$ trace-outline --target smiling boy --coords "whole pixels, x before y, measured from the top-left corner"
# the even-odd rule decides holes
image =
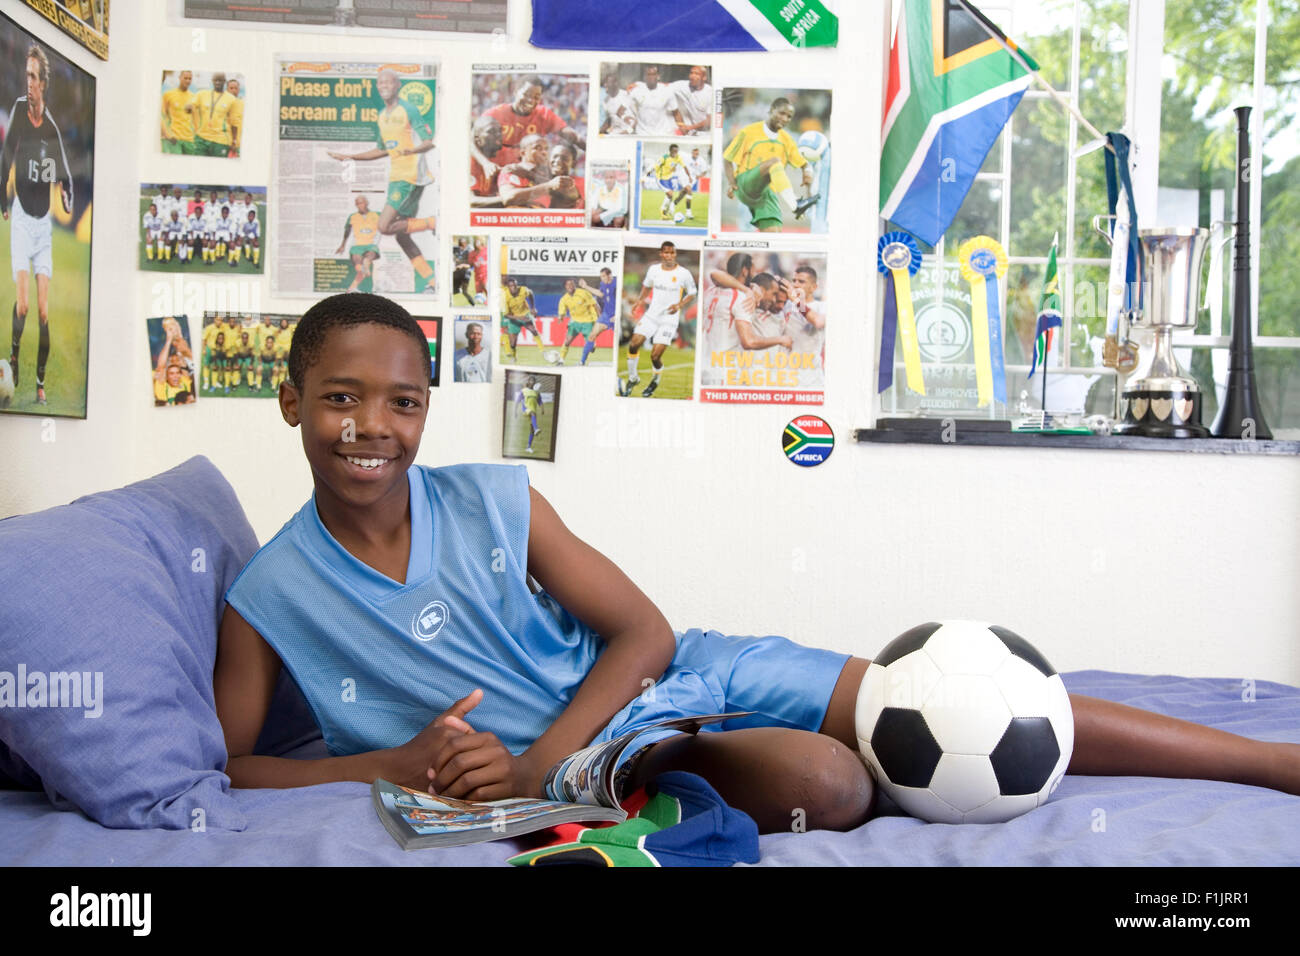
[[[727,710],[757,713],[697,735],[643,736],[629,784],[675,769],[702,774],[729,804],[750,814],[764,832],[789,828],[794,810],[803,810],[809,828],[849,829],[868,819],[875,788],[855,749],[854,704],[868,661],[771,638],[736,638],[695,630],[675,634],[654,604],[612,562],[571,534],[520,467],[468,464],[435,469],[414,465],[428,412],[430,365],[424,337],[405,309],[375,295],[343,294],[317,303],[299,323],[279,401],[285,422],[300,429],[315,488],[313,498],[256,554],[227,593],[214,679],[215,698],[229,756],[227,772],[236,788],[282,787],[380,778],[450,797],[482,800],[539,795],[545,770],[572,751],[664,718]],[[1075,772],[1203,776],[1300,789],[1300,746],[1262,743],[1106,702],[1075,696]],[[305,761],[252,755],[283,661],[305,694],[333,757]]]

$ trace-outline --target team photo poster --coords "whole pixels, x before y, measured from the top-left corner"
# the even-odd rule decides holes
[[[203,319],[202,341],[201,396],[242,398],[277,398],[280,383],[288,378],[288,356],[293,334],[300,317],[295,315],[206,312]]]
[[[197,274],[262,274],[264,270],[266,203],[267,188],[263,186],[230,186],[141,183],[138,197],[139,223],[138,267],[142,270]]]
[[[198,71],[190,69],[163,70],[161,87],[160,144],[163,153],[228,158],[238,158],[243,141],[246,86],[243,74],[223,71]]]
[[[721,157],[722,231],[826,234],[830,180],[831,92],[827,90],[795,90],[779,88],[727,88],[721,94],[724,150]]]
[[[562,235],[549,237],[506,237],[501,240],[501,323],[503,364],[534,366],[610,366],[613,355],[617,309],[617,280],[621,267],[621,249],[609,236],[584,239]]]
[[[86,418],[96,80],[8,18],[0,14],[0,110],[14,110],[3,118],[3,157],[0,168],[0,261],[8,265],[0,284],[0,409],[9,413]]]
[[[826,330],[827,256],[822,252],[775,251],[766,241],[752,240],[741,242],[705,241],[701,269],[700,385],[701,401],[740,404],[786,404],[819,405],[824,403],[824,347]]]
[[[438,153],[435,147],[438,65],[430,59],[393,62],[382,59],[322,62],[283,56],[275,64],[279,97],[275,167],[279,192],[274,225],[278,236],[272,282],[275,294],[313,296],[357,290],[395,297],[435,293],[446,278],[434,276],[439,249],[435,218],[439,209]]]
[[[583,227],[586,221],[587,104],[590,81],[587,75],[538,72],[533,65],[507,65],[475,64],[473,69],[470,135],[470,222],[472,226]]]

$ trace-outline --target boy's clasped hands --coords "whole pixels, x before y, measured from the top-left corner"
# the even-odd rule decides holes
[[[526,754],[515,756],[508,751],[494,733],[477,731],[463,718],[483,700],[483,690],[476,689],[443,712],[408,743],[398,748],[403,770],[401,783],[414,789],[425,788],[433,795],[476,801],[489,801],[522,796],[540,796],[542,778],[546,768],[533,768]]]

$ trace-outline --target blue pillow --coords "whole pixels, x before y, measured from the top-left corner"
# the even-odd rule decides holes
[[[128,828],[194,828],[244,829],[245,821],[230,795],[223,734],[215,712],[212,684],[217,632],[225,591],[257,547],[257,540],[230,485],[206,458],[196,457],[162,474],[120,489],[87,496],[65,506],[0,521],[0,695],[0,762],[19,783],[38,780],[56,806],[74,805],[105,826]]]

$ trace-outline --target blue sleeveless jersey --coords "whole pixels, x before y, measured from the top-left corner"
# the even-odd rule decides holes
[[[345,755],[397,746],[408,741],[457,700],[482,687],[485,698],[466,718],[474,730],[494,732],[511,754],[523,753],[558,718],[583,682],[604,642],[545,593],[528,588],[527,563],[530,505],[527,471],[523,466],[459,465],[440,468],[410,467],[411,548],[405,584],[400,584],[353,557],[320,522],[313,497],[249,562],[226,594],[226,600],[274,649],[303,692],[332,754]],[[709,726],[708,731],[755,725],[818,728],[845,655],[800,647],[782,638],[732,638],[694,629],[678,635],[675,659],[658,682],[626,705],[592,741],[598,743],[661,719],[736,710],[756,710],[755,717]],[[656,731],[644,743],[669,734]]]

